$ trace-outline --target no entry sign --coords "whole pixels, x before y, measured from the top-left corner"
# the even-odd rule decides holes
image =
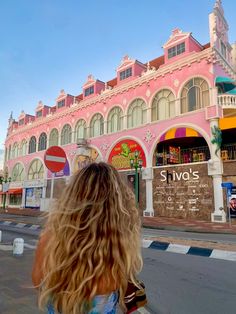
[[[66,163],[66,154],[64,150],[61,147],[57,146],[53,146],[49,148],[48,148],[44,156],[44,161],[47,168],[52,172],[57,172],[61,171],[64,167]]]

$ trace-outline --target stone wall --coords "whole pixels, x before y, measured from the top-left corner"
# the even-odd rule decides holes
[[[200,163],[198,164],[159,167],[154,169],[153,192],[153,203],[155,214],[155,216],[175,217],[182,218],[209,220],[214,207],[213,192],[213,186],[212,177],[208,176],[207,171],[207,163]]]

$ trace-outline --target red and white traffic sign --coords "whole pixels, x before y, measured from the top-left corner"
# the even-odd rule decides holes
[[[52,172],[57,172],[61,171],[64,167],[66,163],[66,154],[64,150],[61,147],[57,146],[52,146],[46,150],[44,157],[44,162],[47,168]]]

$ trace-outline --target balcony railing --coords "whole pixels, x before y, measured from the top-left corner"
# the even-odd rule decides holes
[[[222,94],[223,95],[218,95],[218,104],[224,109],[236,109],[236,95],[232,95]]]
[[[179,148],[179,153],[174,155],[174,159],[170,152],[157,152],[156,155],[156,166],[160,166],[172,164],[180,164],[206,161],[210,159],[210,154],[209,150],[207,146],[204,146],[200,147],[196,147],[184,149]],[[236,160],[236,143],[232,144],[222,145],[221,150],[221,157],[222,161],[232,160]]]

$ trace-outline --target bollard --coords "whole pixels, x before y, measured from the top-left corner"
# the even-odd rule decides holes
[[[2,231],[0,229],[0,243],[2,240]]]
[[[22,238],[15,238],[13,242],[13,255],[17,255],[18,256],[23,254],[24,248],[24,239]]]

